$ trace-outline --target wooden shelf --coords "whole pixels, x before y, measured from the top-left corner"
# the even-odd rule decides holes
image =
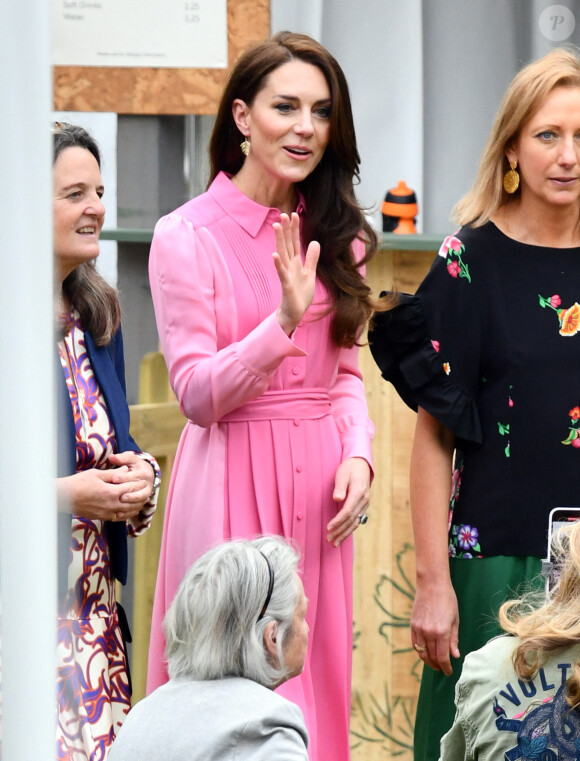
[[[384,251],[437,251],[446,234],[413,234],[401,235],[390,233],[382,233],[380,237],[379,250]],[[153,229],[110,228],[101,230],[101,239],[132,243],[150,243],[152,239]]]

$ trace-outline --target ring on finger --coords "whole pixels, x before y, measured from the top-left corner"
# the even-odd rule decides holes
[[[368,520],[368,515],[364,513],[358,515],[358,521],[360,525],[365,525]]]
[[[426,646],[422,646],[417,643],[416,642],[413,646],[415,650],[419,653],[426,651]]]

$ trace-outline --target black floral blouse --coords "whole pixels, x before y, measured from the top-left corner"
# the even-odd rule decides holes
[[[373,327],[369,334],[371,350],[384,378],[393,383],[403,400],[412,407],[422,406],[456,435],[456,451],[450,503],[449,555],[466,558],[499,555],[522,555],[545,556],[549,511],[556,507],[580,506],[580,279],[580,248],[552,249],[519,243],[507,237],[491,222],[479,228],[466,227],[445,239],[431,269],[415,295],[400,294],[398,305],[390,312],[375,315]]]

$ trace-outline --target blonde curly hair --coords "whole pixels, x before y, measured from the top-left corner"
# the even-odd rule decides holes
[[[580,639],[580,520],[562,528],[556,533],[553,542],[554,566],[557,570],[557,580],[546,596],[539,597],[537,592],[516,600],[508,601],[501,606],[499,613],[500,624],[505,631],[519,637],[520,641],[513,655],[514,668],[520,678],[532,679],[553,650],[578,643]],[[575,663],[567,683],[568,692],[567,701],[572,707],[580,706],[580,663]]]

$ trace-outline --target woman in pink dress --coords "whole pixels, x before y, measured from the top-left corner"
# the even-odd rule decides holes
[[[376,238],[354,197],[353,182],[359,163],[347,84],[339,65],[323,47],[307,36],[284,32],[246,52],[236,64],[223,94],[210,144],[211,179],[208,191],[161,219],[156,226],[150,257],[150,278],[159,334],[173,389],[188,420],[180,442],[169,491],[153,615],[148,681],[149,691],[167,680],[161,621],[187,568],[207,549],[225,539],[271,533],[291,539],[301,551],[303,581],[309,604],[310,645],[303,675],[285,683],[279,691],[302,708],[310,735],[310,759],[348,760],[352,635],[353,531],[366,521],[371,475],[371,440],[373,432],[357,361],[357,340],[374,304],[363,278],[364,264],[376,248]]]

